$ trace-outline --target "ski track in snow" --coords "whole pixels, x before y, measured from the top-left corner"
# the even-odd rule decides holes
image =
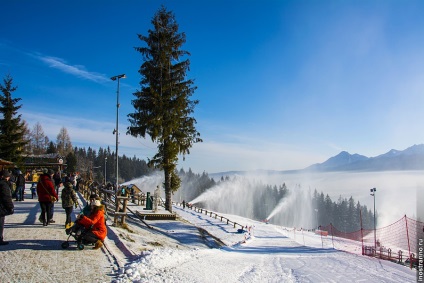
[[[291,237],[289,233],[280,227],[234,216],[227,216],[232,220],[253,227],[251,235],[244,241],[246,235],[237,233],[237,229],[229,225],[225,225],[217,219],[196,212],[175,207],[175,211],[183,218],[195,225],[204,229],[213,235],[223,240],[228,246],[217,249],[207,249],[199,245],[192,249],[158,248],[144,253],[139,260],[130,264],[116,282],[230,282],[327,282],[416,282],[416,271],[394,263],[343,251],[339,251],[327,246],[322,247],[321,237],[305,231],[302,237]],[[298,243],[299,238],[303,241],[308,240],[309,246]]]

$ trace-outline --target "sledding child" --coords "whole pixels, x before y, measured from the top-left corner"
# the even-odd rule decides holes
[[[75,191],[74,191],[72,183],[68,182],[66,182],[63,189],[61,194],[62,204],[62,208],[64,208],[66,213],[66,217],[65,226],[66,229],[69,229],[73,224],[71,217],[72,211],[73,211],[73,207],[77,208],[78,206],[78,199],[77,199]]]

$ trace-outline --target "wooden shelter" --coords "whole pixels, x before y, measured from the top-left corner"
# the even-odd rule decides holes
[[[0,170],[2,170],[6,168],[13,167],[14,165],[14,163],[10,161],[5,160],[0,158]]]
[[[31,175],[27,179],[28,182],[37,182],[39,177],[42,173],[42,168],[53,169],[51,170],[62,172],[66,167],[65,161],[64,163],[65,158],[60,155],[56,153],[51,154],[31,155],[27,155],[23,157],[24,164],[23,165],[26,171],[26,175],[27,174]]]
[[[56,153],[51,153],[53,154],[30,155],[24,156],[24,166],[28,169],[49,168],[62,171],[67,166],[64,162],[65,158],[62,156]]]

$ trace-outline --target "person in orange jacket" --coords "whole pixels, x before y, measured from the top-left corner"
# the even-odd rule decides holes
[[[80,215],[78,219],[78,224],[84,226],[85,229],[88,229],[88,232],[83,236],[83,240],[87,242],[95,244],[94,249],[98,249],[103,246],[103,242],[107,235],[107,228],[105,222],[105,218],[104,214],[105,208],[101,203],[100,199],[95,199],[91,201],[92,210],[89,216]]]

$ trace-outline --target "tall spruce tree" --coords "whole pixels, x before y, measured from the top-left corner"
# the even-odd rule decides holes
[[[17,87],[13,85],[13,78],[8,74],[3,80],[3,85],[0,83],[0,88],[1,92],[0,97],[0,112],[2,115],[0,118],[0,158],[20,164],[22,157],[22,153],[27,143],[28,143],[24,138],[26,130],[24,121],[21,119],[21,115],[17,112],[23,105],[16,105],[22,98],[13,98],[12,95],[14,91],[16,91]]]
[[[45,153],[49,154],[53,153],[57,153],[57,148],[55,144],[51,141],[48,141],[48,139],[46,139],[46,144],[48,144],[47,148]]]
[[[141,53],[144,61],[139,70],[142,77],[140,84],[141,89],[134,93],[135,98],[132,102],[136,112],[128,114],[130,125],[127,133],[136,137],[140,136],[144,138],[149,135],[153,142],[158,143],[158,151],[154,157],[149,160],[149,165],[164,171],[165,203],[165,209],[172,212],[172,192],[178,190],[180,182],[176,169],[179,154],[186,155],[194,143],[202,141],[195,127],[196,119],[190,116],[194,112],[194,108],[198,101],[190,99],[196,89],[194,81],[186,78],[190,63],[187,58],[190,53],[180,49],[186,40],[185,33],[179,33],[178,26],[174,14],[168,11],[162,6],[154,16],[152,20],[153,30],[148,30],[148,36],[138,35],[139,39],[146,43],[147,47],[135,47],[135,50]]]

